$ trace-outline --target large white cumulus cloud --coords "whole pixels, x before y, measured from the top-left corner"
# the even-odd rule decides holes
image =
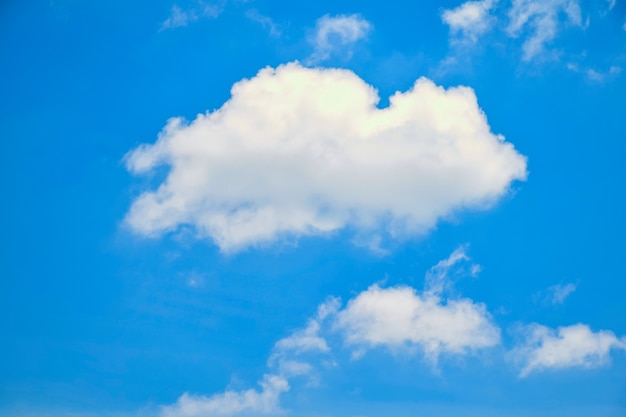
[[[421,77],[409,91],[393,94],[388,108],[376,108],[379,99],[376,90],[349,70],[306,68],[295,62],[275,68],[262,69],[255,77],[237,82],[232,89],[232,98],[217,110],[199,115],[189,124],[179,118],[170,119],[154,144],[143,144],[126,156],[127,168],[134,173],[142,173],[163,165],[170,167],[167,177],[157,189],[143,193],[134,201],[126,217],[127,223],[137,232],[150,236],[173,230],[182,225],[192,225],[200,237],[210,237],[224,251],[235,251],[251,245],[272,241],[284,235],[313,235],[348,227],[367,232],[385,231],[397,237],[421,234],[434,226],[439,219],[463,208],[481,209],[487,207],[508,191],[511,182],[526,177],[526,159],[499,135],[493,134],[471,88],[461,87],[445,89]]]

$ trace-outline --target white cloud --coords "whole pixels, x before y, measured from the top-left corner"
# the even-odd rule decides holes
[[[626,350],[626,338],[618,339],[614,333],[606,330],[594,332],[586,325],[579,324],[553,329],[536,324],[524,327],[522,332],[525,338],[525,342],[513,352],[514,357],[521,362],[523,366],[519,376],[524,377],[534,372],[550,369],[560,369],[574,367],[580,367],[591,368],[600,366],[608,362],[611,349],[619,349]]]
[[[465,354],[471,351],[497,345],[500,341],[500,330],[493,322],[484,305],[468,299],[442,297],[442,291],[448,286],[443,282],[451,279],[452,267],[463,261],[469,260],[463,249],[459,249],[448,258],[435,266],[427,276],[426,289],[421,295],[412,287],[402,286],[384,288],[374,285],[350,301],[344,309],[338,312],[335,325],[343,334],[348,345],[363,349],[381,346],[394,350],[419,347],[427,359],[436,363],[440,354]]]
[[[330,317],[334,316],[340,306],[340,301],[335,298],[330,298],[319,306],[315,317],[309,320],[307,326],[303,329],[295,331],[289,336],[280,340],[275,344],[272,354],[268,360],[268,365],[279,369],[281,375],[289,376],[308,375],[313,372],[314,367],[300,358],[301,355],[311,353],[329,353],[330,349],[325,338],[321,334],[325,321]]]
[[[176,5],[172,6],[170,15],[161,25],[160,30],[173,29],[186,26],[202,18],[215,18],[221,13],[222,9],[221,6],[199,2],[197,6],[187,9],[183,9]]]
[[[588,69],[587,68],[586,74],[589,79],[593,81],[600,82],[604,81],[605,78],[603,74],[592,68]]]
[[[553,40],[562,25],[562,14],[568,24],[584,27],[580,10],[579,0],[513,0],[512,6],[508,13],[510,20],[507,31],[510,36],[519,37],[524,29],[531,32],[523,43],[523,60],[528,62],[545,51],[545,45]]]
[[[340,15],[333,17],[326,15],[317,20],[314,34],[309,38],[309,42],[313,45],[314,51],[311,56],[307,59],[307,63],[314,64],[321,62],[329,58],[334,54],[351,55],[350,46],[360,40],[365,38],[373,26],[366,20],[357,15]]]
[[[255,9],[251,9],[246,12],[246,17],[262,25],[264,29],[266,29],[272,37],[280,37],[282,33],[280,29],[276,23],[269,17],[261,14]]]
[[[614,78],[620,74],[622,70],[622,68],[618,66],[611,66],[607,71],[601,72],[591,68],[587,70],[586,74],[591,81],[602,82],[606,81],[610,79]]]
[[[424,234],[440,220],[463,209],[486,209],[507,192],[512,181],[526,179],[526,159],[499,135],[493,135],[471,87],[442,88],[421,77],[409,91],[392,95],[389,108],[379,109],[377,91],[349,70],[304,68],[296,62],[276,67],[263,69],[253,78],[236,83],[232,89],[232,98],[218,110],[199,115],[189,124],[178,118],[170,119],[154,144],[143,144],[124,157],[129,170],[137,175],[165,165],[170,168],[167,177],[156,190],[143,192],[133,203],[124,221],[135,231],[146,236],[155,236],[191,224],[199,238],[211,238],[225,253],[272,241],[285,236],[318,235],[348,227],[362,234],[384,232],[395,239]]]
[[[607,0],[608,4],[608,10],[612,10],[616,3],[616,0]]]
[[[259,382],[260,390],[251,389],[243,391],[234,391],[230,390],[210,396],[197,396],[186,393],[181,396],[175,404],[162,407],[161,417],[191,417],[249,415],[280,414],[280,396],[291,389],[288,381],[292,378],[306,376],[311,378],[315,370],[315,366],[300,357],[307,354],[329,354],[330,349],[326,341],[320,334],[324,322],[331,316],[335,314],[340,305],[339,300],[334,298],[330,298],[318,307],[315,317],[311,318],[305,328],[297,330],[289,336],[279,340],[275,345],[268,360],[268,367],[272,369],[272,373],[264,375],[263,380]]]
[[[281,394],[289,390],[289,384],[284,377],[277,375],[266,375],[261,383],[261,390],[229,391],[211,396],[196,396],[186,393],[181,396],[174,405],[162,407],[161,417],[184,417],[229,416],[245,414],[262,414],[275,413],[279,411],[279,399]]]
[[[444,10],[442,14],[442,19],[450,28],[451,35],[453,36],[453,42],[470,43],[476,43],[479,37],[489,30],[496,19],[490,13],[498,0],[480,0],[478,1],[468,1],[453,9]]]
[[[178,6],[174,5],[171,10],[170,16],[161,24],[161,30],[170,29],[187,26],[190,23],[199,19],[194,10],[189,10],[185,11]]]
[[[204,274],[194,271],[184,274],[182,274],[185,279],[187,286],[191,287],[192,288],[198,288],[203,286],[205,282],[205,278]]]
[[[576,63],[568,63],[566,67],[571,71],[584,74],[587,78],[589,80],[596,83],[603,83],[615,79],[622,71],[622,67],[614,65],[609,67],[608,70],[599,70],[594,68],[588,67],[582,67]]]
[[[470,265],[469,270],[460,268],[458,264],[468,263],[470,260],[466,253],[467,246],[465,245],[458,248],[447,258],[439,262],[426,273],[425,280],[425,293],[432,295],[440,295],[450,291],[453,285],[453,280],[451,274],[476,276],[480,271],[480,266],[476,264]]]
[[[560,284],[555,285],[548,288],[547,292],[549,302],[554,305],[562,304],[568,296],[576,290],[576,284],[572,283],[569,283],[564,285]]]

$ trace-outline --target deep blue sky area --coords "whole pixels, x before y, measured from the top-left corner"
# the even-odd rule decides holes
[[[530,0],[414,2],[298,2],[257,0],[96,2],[7,0],[0,5],[0,342],[0,417],[194,417],[275,415],[344,417],[563,416],[626,416],[626,221],[626,141],[626,1]],[[315,174],[305,174],[295,191],[283,192],[292,173],[281,165],[290,142],[309,150],[331,141],[343,164],[360,163],[323,189]],[[378,122],[387,137],[365,137],[382,150],[367,156],[342,129],[391,112],[389,96],[410,90],[421,76],[437,85],[406,121]],[[381,100],[366,119],[354,108],[339,125],[310,110],[319,96],[321,109],[360,95],[363,87],[339,80],[327,68],[339,68],[375,88]],[[235,83],[264,87],[260,69],[275,68],[272,97],[231,90]],[[240,229],[250,239],[237,244],[238,212],[251,209],[253,221],[265,207],[278,215]],[[416,158],[411,167],[434,166],[428,175],[396,170],[393,145]],[[444,266],[445,291],[429,292],[428,279],[457,252],[464,258]],[[291,73],[317,84],[298,97],[283,85]],[[151,151],[164,153],[146,174],[131,165]],[[319,216],[280,230],[296,208]],[[443,88],[469,87],[477,99],[444,97]],[[188,121],[175,135],[158,134],[173,116]],[[473,111],[486,117],[487,134],[466,126]],[[469,168],[479,178],[463,188],[455,163]],[[325,160],[302,156],[315,173],[326,172]],[[329,316],[316,316],[319,305],[340,298]],[[265,386],[265,374],[288,384],[288,391]],[[165,189],[153,206],[138,206],[141,196],[152,195]],[[443,318],[463,301],[472,306],[449,321]],[[234,124],[198,118],[208,112],[222,115]],[[323,82],[334,83],[335,98],[322,97]],[[366,310],[358,310],[358,300],[378,294]],[[440,121],[419,115],[428,111],[449,115]],[[324,232],[317,222],[321,217],[336,223]],[[420,140],[433,144],[425,157],[420,154]],[[222,154],[206,154],[213,145],[226,144]],[[383,174],[360,178],[358,167]],[[242,178],[254,178],[259,187],[246,188]],[[364,226],[358,213],[372,214],[372,222]],[[162,218],[150,217],[171,202]],[[423,304],[433,301],[438,308],[421,311]],[[430,334],[420,323],[436,323]],[[436,345],[437,360],[427,353]],[[294,362],[308,368],[295,372]]]

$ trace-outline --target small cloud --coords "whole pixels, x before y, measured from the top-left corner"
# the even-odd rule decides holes
[[[161,417],[201,417],[209,415],[214,416],[226,416],[276,413],[280,412],[279,403],[280,396],[290,388],[287,380],[283,376],[267,374],[260,383],[261,391],[251,389],[244,391],[228,391],[210,396],[199,396],[186,393],[181,396],[175,404],[163,407],[160,414]]]
[[[267,30],[272,37],[280,37],[282,34],[282,32],[276,23],[269,17],[261,14],[255,9],[251,9],[246,12],[246,17],[253,21],[254,21],[262,25],[263,28]]]
[[[199,19],[194,10],[190,10],[184,11],[178,5],[173,5],[171,11],[170,15],[161,25],[161,30],[172,29],[186,26],[190,23]]]
[[[526,30],[530,33],[522,45],[524,61],[530,61],[536,58],[544,52],[547,44],[554,40],[563,24],[567,24],[585,28],[589,22],[583,23],[579,0],[513,0],[512,6],[508,13],[509,23],[507,30],[509,36],[517,38]]]
[[[204,278],[202,274],[197,273],[193,272],[195,273],[190,273],[187,277],[186,283],[189,287],[194,288],[198,288],[204,285]]]
[[[614,78],[622,72],[622,68],[618,66],[611,66],[608,71],[601,72],[594,69],[593,68],[587,69],[586,74],[589,80],[601,83],[609,80]]]
[[[593,368],[601,366],[610,360],[610,350],[615,349],[626,350],[626,339],[618,339],[613,332],[605,330],[594,332],[587,325],[579,324],[552,329],[538,324],[527,325],[519,328],[520,336],[524,338],[524,342],[512,352],[512,357],[523,365],[519,377],[525,377],[532,373],[552,369],[562,369],[574,367]]]
[[[587,77],[591,80],[593,81],[600,82],[604,81],[604,75],[595,70],[591,68],[586,71],[586,73]]]
[[[487,32],[492,26],[496,18],[489,13],[494,7],[498,0],[481,0],[479,1],[468,1],[453,9],[444,10],[441,17],[444,22],[450,27],[451,39],[452,43],[471,44],[475,44],[480,36]]]
[[[576,63],[571,63],[571,62],[566,64],[566,68],[571,71],[576,72],[580,72],[580,68],[578,64]]]
[[[460,277],[468,276],[476,278],[482,269],[480,265],[472,263],[470,258],[467,254],[468,244],[464,244],[459,247],[447,258],[439,262],[426,273],[425,280],[425,292],[434,295],[441,295],[445,293],[449,294],[453,291],[454,281]]]
[[[604,71],[598,70],[594,68],[588,67],[582,67],[576,63],[568,63],[566,66],[568,70],[578,73],[584,74],[587,78],[589,80],[596,83],[603,83],[615,79],[622,71],[622,67],[614,65],[609,67],[609,69]]]
[[[280,403],[281,396],[290,390],[290,379],[297,377],[308,377],[310,385],[316,385],[315,366],[301,358],[302,356],[319,354],[328,355],[331,350],[320,332],[325,321],[335,315],[340,306],[339,300],[331,297],[319,306],[314,317],[309,320],[306,328],[297,330],[290,335],[280,340],[275,344],[266,365],[273,371],[265,374],[259,382],[261,389],[236,390],[230,389],[208,396],[183,393],[174,404],[161,407],[160,417],[204,417],[208,416],[221,417],[229,416],[276,415],[282,414]],[[333,361],[319,361],[315,363],[333,367]]]
[[[175,4],[171,9],[170,15],[161,25],[160,30],[174,29],[180,27],[184,27],[202,18],[216,18],[221,13],[222,9],[221,5],[210,4],[202,2],[198,2],[197,6],[187,9],[183,9]]]
[[[358,15],[354,14],[352,15],[340,15],[332,17],[328,15],[322,17],[317,20],[314,34],[310,37],[309,42],[314,46],[314,51],[311,56],[307,59],[307,64],[315,64],[327,60],[334,54],[343,53],[349,55],[351,54],[350,46],[354,44],[358,41],[365,38],[372,28],[372,24]]]
[[[385,248],[383,245],[383,238],[378,234],[372,235],[357,236],[352,241],[355,246],[364,248],[368,250],[372,255],[379,257],[384,257],[390,254],[390,250]]]
[[[312,318],[308,320],[307,326],[303,329],[297,330],[287,337],[279,340],[274,346],[272,353],[267,362],[269,367],[278,368],[278,374],[288,377],[299,376],[305,375],[311,377],[315,369],[309,362],[304,361],[301,357],[306,355],[317,354],[329,354],[331,350],[326,340],[321,333],[324,325],[327,320],[335,315],[340,306],[340,302],[338,298],[330,297],[318,307],[316,315]]]
[[[426,273],[425,282],[425,291],[431,294],[441,294],[452,286],[453,282],[450,275],[453,270],[459,263],[470,260],[466,253],[467,245],[463,245],[455,250],[448,258],[440,261]]]
[[[493,322],[485,306],[470,299],[443,297],[446,285],[458,264],[469,260],[462,246],[455,251],[446,259],[441,261],[426,274],[425,290],[421,293],[408,286],[400,286],[383,288],[375,284],[348,302],[347,306],[338,312],[335,324],[336,329],[341,332],[347,344],[355,348],[357,358],[363,355],[368,348],[385,347],[394,350],[419,348],[427,360],[436,365],[440,354],[451,354],[462,355],[478,349],[492,347],[500,343],[500,330]]]
[[[548,306],[555,306],[563,304],[566,298],[577,289],[577,285],[573,283],[568,283],[566,284],[558,284],[551,286],[544,290],[537,292],[533,297],[535,302]]]
[[[608,4],[608,9],[609,11],[613,9],[616,3],[616,0],[607,0]]]
[[[565,285],[558,284],[550,287],[548,290],[553,305],[562,304],[568,296],[576,290],[576,285],[573,283],[569,283]]]
[[[332,298],[326,303],[321,305],[318,309],[318,313],[316,317],[310,320],[305,328],[295,332],[289,336],[278,341],[275,345],[275,352],[295,351],[299,353],[311,351],[328,352],[329,350],[326,340],[319,335],[321,323],[329,314],[333,314],[339,307],[339,300]]]

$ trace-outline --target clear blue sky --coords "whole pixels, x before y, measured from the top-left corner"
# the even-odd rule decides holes
[[[197,417],[242,416],[414,417],[493,416],[626,416],[626,192],[626,2],[622,0],[533,0],[405,2],[215,0],[108,2],[7,0],[0,5],[0,228],[0,417]]]

